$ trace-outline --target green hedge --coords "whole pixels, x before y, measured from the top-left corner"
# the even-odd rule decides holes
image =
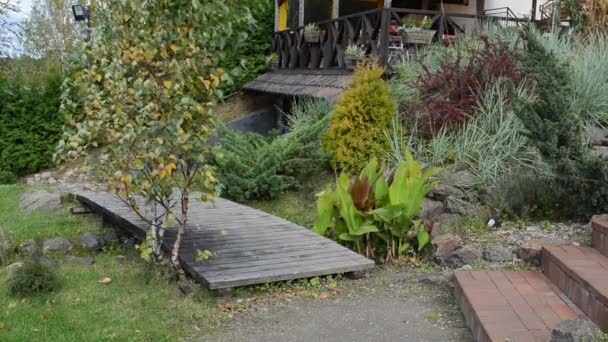
[[[61,135],[63,123],[63,118],[58,111],[60,103],[61,85],[63,78],[61,72],[53,70],[35,77],[23,77],[18,69],[4,74],[0,77],[0,170],[11,172],[18,175],[23,175],[35,172],[53,166],[52,155],[56,144]]]

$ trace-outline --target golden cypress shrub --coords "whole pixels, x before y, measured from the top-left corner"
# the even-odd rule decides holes
[[[382,78],[384,70],[374,62],[360,64],[356,69],[348,88],[336,102],[334,113],[331,123],[322,141],[322,147],[325,151],[334,155],[332,162],[336,168],[349,172],[356,172],[364,167],[369,160],[374,157],[381,158],[389,146],[384,131],[391,128],[393,119],[397,109],[396,102],[391,98],[388,85]]]

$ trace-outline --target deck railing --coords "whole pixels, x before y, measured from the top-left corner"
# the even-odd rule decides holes
[[[453,19],[461,18],[470,20],[476,24],[480,21],[503,21],[509,23],[520,23],[527,20],[511,16],[465,14],[461,13],[446,13],[437,11],[395,8],[377,9],[358,13],[316,23],[321,33],[319,43],[305,43],[303,26],[273,33],[272,50],[279,56],[279,69],[344,69],[346,65],[344,57],[344,52],[347,46],[354,44],[364,49],[367,55],[375,55],[382,66],[388,66],[390,28],[391,24],[402,25],[404,18],[410,15],[416,15],[429,16],[433,23],[433,29],[437,30],[437,37],[441,38],[446,34],[455,34],[464,33],[464,29]]]

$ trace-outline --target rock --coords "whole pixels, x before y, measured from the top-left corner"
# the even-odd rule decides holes
[[[468,265],[464,265],[456,269],[454,272],[459,272],[470,271],[474,268],[471,265],[467,264]]]
[[[445,258],[451,254],[460,247],[461,239],[460,237],[450,234],[439,236],[435,238],[430,243],[436,248],[434,256],[436,260],[441,261]]]
[[[596,156],[601,157],[608,158],[608,146],[593,146],[592,153]]]
[[[87,258],[71,256],[66,256],[64,259],[65,262],[75,264],[88,266],[91,265],[92,265],[96,262],[91,258]]]
[[[551,342],[572,342],[595,341],[594,337],[599,329],[590,321],[586,320],[563,320],[552,330]]]
[[[54,268],[59,268],[59,262],[55,261],[57,260],[52,259],[47,256],[40,256],[39,255],[38,260],[40,264]]]
[[[452,253],[441,260],[441,265],[450,267],[455,268],[459,268],[465,265],[469,265],[473,264],[481,258],[479,256],[474,250],[467,246],[457,249]]]
[[[52,193],[45,190],[36,190],[27,192],[21,195],[20,200],[20,205],[21,209],[27,212],[31,212],[37,210],[55,210],[61,208],[61,200],[59,194]]]
[[[451,283],[451,273],[441,272],[437,273],[433,273],[423,274],[416,277],[418,282],[429,285],[440,286],[449,286]]]
[[[100,235],[89,233],[84,233],[83,236],[84,247],[90,250],[95,250],[95,251],[99,250],[105,245],[105,241],[104,240]]]
[[[460,171],[455,173],[450,173],[445,176],[443,184],[446,184],[463,189],[474,188],[479,182],[475,176],[471,173],[467,171]]]
[[[127,261],[127,257],[123,255],[119,255],[115,257],[115,260],[117,264],[125,264]]]
[[[182,296],[187,296],[194,291],[192,289],[190,286],[184,285],[180,285],[179,288],[180,292],[184,295]]]
[[[483,250],[482,254],[482,258],[490,262],[505,262],[513,260],[513,252],[510,248],[498,245],[498,246],[487,247]]]
[[[540,265],[541,257],[542,246],[539,242],[535,241],[530,241],[525,243],[517,249],[516,253],[518,258],[526,262],[536,265]]]
[[[7,266],[7,269],[12,272],[22,267],[23,266],[23,262],[18,261],[18,262],[13,263]]]
[[[40,253],[40,250],[38,245],[35,241],[30,239],[25,241],[20,245],[19,249],[20,253],[25,254],[32,255],[36,255]]]
[[[433,200],[445,202],[449,197],[455,196],[454,197],[463,197],[463,191],[456,187],[448,184],[439,184],[436,188],[429,193],[428,197],[432,198]]]
[[[120,241],[119,237],[115,229],[108,228],[110,229],[106,229],[106,231],[104,234],[103,238],[107,244],[118,244]]]
[[[591,143],[592,145],[596,145],[600,146],[605,144],[608,143],[608,130],[603,129],[599,128],[594,128],[592,132]]]
[[[73,247],[71,243],[67,240],[63,238],[57,237],[59,238],[54,238],[48,239],[43,242],[43,253],[55,252],[68,253],[72,248]]]
[[[46,180],[50,178],[52,178],[52,173],[48,171],[46,171],[41,173],[40,174],[40,179],[42,180]]]
[[[15,252],[16,248],[15,244],[11,241],[7,240],[3,240],[5,241],[0,241],[0,254],[5,255],[7,255],[11,254]]]
[[[449,213],[443,213],[437,218],[433,225],[433,228],[431,232],[431,237],[434,238],[438,236],[443,235],[447,229],[461,218],[460,215]]]
[[[425,198],[423,203],[423,207],[420,216],[425,219],[435,221],[439,216],[445,212],[445,208],[443,202],[435,201]]]

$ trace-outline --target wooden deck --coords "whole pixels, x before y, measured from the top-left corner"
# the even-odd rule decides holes
[[[334,242],[298,225],[255,209],[219,198],[213,203],[191,199],[188,229],[185,233],[180,253],[180,262],[188,274],[203,285],[211,289],[231,288],[248,285],[334,274],[364,271],[373,268],[374,262]],[[102,192],[98,193],[85,191],[73,193],[80,202],[103,216],[104,220],[125,228],[140,239],[144,238],[148,229],[147,224],[121,202],[116,196]],[[163,248],[169,251],[175,238],[175,228],[167,231]],[[214,255],[204,262],[196,262],[197,250],[210,250]]]

